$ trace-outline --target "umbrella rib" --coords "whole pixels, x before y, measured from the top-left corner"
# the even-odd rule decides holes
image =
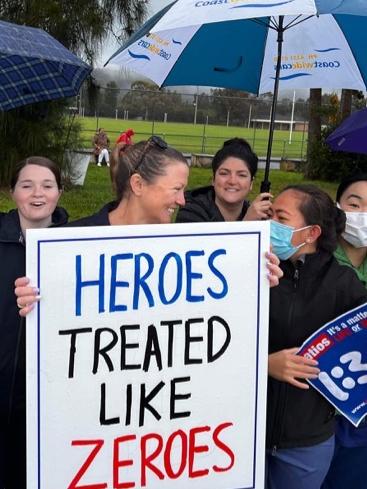
[[[269,28],[275,30],[277,30],[277,26],[270,20],[270,21],[271,22],[267,23],[258,19],[250,18],[252,19],[247,19],[253,22],[263,26],[264,27]]]
[[[278,30],[279,26],[279,24],[277,23],[275,18],[274,17],[270,17],[270,21],[269,22],[272,27],[273,25],[273,29]]]
[[[315,16],[313,15],[308,16],[304,18],[303,18],[297,22],[296,21],[302,16],[300,15],[299,15],[288,24],[284,29],[286,30],[299,24],[304,22],[305,21],[309,20],[311,18]]]
[[[297,20],[302,16],[300,15],[299,15],[295,17],[285,26],[285,29],[287,29],[293,25],[294,25]]]

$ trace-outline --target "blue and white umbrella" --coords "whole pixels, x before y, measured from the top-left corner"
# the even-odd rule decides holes
[[[160,86],[189,85],[212,86],[245,90],[254,93],[262,93],[270,91],[274,93],[264,182],[262,188],[267,189],[274,127],[275,112],[279,88],[346,88],[367,90],[367,45],[366,41],[367,23],[367,0],[176,0],[153,17],[122,46],[108,61],[134,70],[148,77]]]
[[[43,30],[0,21],[0,110],[7,110],[32,103],[73,96],[77,94],[83,81],[91,71],[90,67]]]

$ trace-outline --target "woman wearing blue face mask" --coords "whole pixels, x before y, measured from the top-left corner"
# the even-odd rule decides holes
[[[327,473],[334,452],[334,408],[304,380],[318,376],[317,360],[311,360],[295,355],[298,349],[309,336],[330,320],[367,301],[367,293],[354,272],[350,268],[339,265],[333,255],[338,243],[338,238],[345,227],[345,214],[335,206],[331,198],[323,191],[312,185],[295,185],[286,188],[275,200],[272,207],[271,236],[273,251],[280,259],[284,275],[278,287],[271,290],[269,338],[269,371],[267,425],[267,489],[319,489]]]
[[[346,227],[339,240],[339,244],[335,256],[340,264],[345,265],[352,268],[363,285],[367,288],[367,173],[359,173],[343,180],[339,185],[336,196],[337,206],[346,212]],[[349,487],[356,489],[365,489],[367,485],[367,422],[366,418],[357,429],[342,416],[336,416],[336,443],[334,455],[330,469],[323,485],[323,489],[343,489]]]

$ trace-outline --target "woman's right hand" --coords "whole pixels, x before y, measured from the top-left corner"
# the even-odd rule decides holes
[[[277,380],[287,382],[296,387],[303,389],[309,389],[309,384],[300,381],[296,379],[313,379],[317,378],[320,371],[317,367],[318,363],[316,360],[308,359],[302,356],[296,355],[299,348],[293,348],[289,349],[285,349],[268,355],[268,374]]]
[[[38,295],[39,292],[37,288],[30,285],[30,279],[26,277],[21,277],[15,280],[15,294],[17,298],[17,303],[19,310],[19,316],[25,317],[34,307],[35,303],[40,300],[40,295]]]

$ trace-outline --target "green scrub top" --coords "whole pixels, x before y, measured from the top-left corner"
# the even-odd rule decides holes
[[[337,260],[341,265],[345,265],[351,267],[356,273],[359,279],[367,289],[367,256],[365,259],[359,267],[354,267],[352,263],[351,263],[342,246],[338,244],[338,247],[334,253],[334,255]]]

